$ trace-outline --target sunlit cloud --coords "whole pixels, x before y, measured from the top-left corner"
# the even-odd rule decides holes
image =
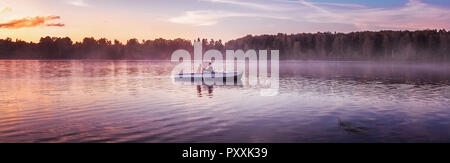
[[[71,5],[72,5],[80,7],[88,7],[91,5],[87,3],[86,0],[70,0],[67,2]]]
[[[0,28],[16,29],[20,28],[31,27],[35,27],[44,25],[47,26],[56,26],[60,27],[65,25],[60,23],[54,24],[44,24],[48,21],[59,19],[61,18],[58,16],[48,16],[42,17],[38,16],[36,17],[29,17],[21,19],[16,20],[12,20],[8,22],[4,23],[0,23]]]
[[[50,26],[59,27],[64,27],[65,25],[66,24],[58,23],[49,23],[51,24],[46,24],[46,26]]]
[[[8,7],[4,7],[6,8],[0,9],[0,14],[3,14],[7,13],[12,12],[12,9]]]
[[[182,24],[186,24],[200,26],[209,26],[214,25],[218,23],[220,19],[235,17],[256,17],[260,18],[281,19],[290,19],[289,17],[285,17],[279,16],[269,15],[254,13],[241,13],[237,12],[221,11],[201,10],[199,11],[188,11],[183,14],[183,15],[176,17],[171,18],[170,17],[169,22]]]

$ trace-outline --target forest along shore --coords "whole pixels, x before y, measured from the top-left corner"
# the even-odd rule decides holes
[[[20,40],[13,40],[10,38],[0,39],[0,59],[38,59],[53,60],[76,59],[111,59],[115,60],[132,59],[169,60],[172,52],[179,49],[184,49],[193,52],[193,41],[198,41],[202,42],[203,50],[215,49],[220,51],[241,49],[246,50],[250,49],[261,50],[280,50],[280,60],[370,60],[403,61],[434,61],[445,62],[450,61],[450,33],[445,30],[421,30],[419,31],[389,31],[369,32],[333,33],[329,32],[321,33],[313,33],[265,35],[254,36],[250,35],[223,43],[222,40],[214,40],[202,39],[190,40],[180,39],[168,40],[161,38],[153,40],[143,40],[131,39],[124,43],[117,40],[112,41],[104,38],[99,39],[91,38],[85,38],[80,42],[75,42],[67,37],[62,38],[58,37],[42,37],[38,43],[28,42]]]

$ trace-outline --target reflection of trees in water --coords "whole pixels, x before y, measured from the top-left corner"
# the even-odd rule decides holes
[[[450,73],[447,72],[450,70],[450,65],[446,64],[420,63],[392,62],[388,63],[384,62],[351,62],[339,61],[335,62],[319,61],[300,61],[296,62],[283,62],[280,65],[280,78],[286,77],[299,76],[309,78],[338,79],[346,79],[364,82],[376,81],[380,81],[384,83],[415,83],[419,84],[424,83],[432,83],[446,81],[450,81]]]

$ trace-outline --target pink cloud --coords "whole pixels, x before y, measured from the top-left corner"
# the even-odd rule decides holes
[[[38,16],[36,17],[30,17],[14,20],[4,23],[0,23],[0,28],[16,29],[20,28],[29,27],[33,27],[40,26],[45,24],[45,22],[53,20],[60,19],[60,17],[58,16],[48,16],[42,17]],[[58,26],[60,27],[65,25],[58,23],[60,24],[48,24],[45,26]]]

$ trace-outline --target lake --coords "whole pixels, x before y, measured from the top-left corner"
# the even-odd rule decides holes
[[[0,60],[0,142],[245,142],[249,143],[284,142],[450,142],[450,64],[357,62],[305,61],[280,61],[280,86],[278,96],[261,96],[259,87],[246,84],[245,78],[240,86],[202,86],[175,84],[170,80],[171,72],[175,64],[165,61],[52,61]]]

